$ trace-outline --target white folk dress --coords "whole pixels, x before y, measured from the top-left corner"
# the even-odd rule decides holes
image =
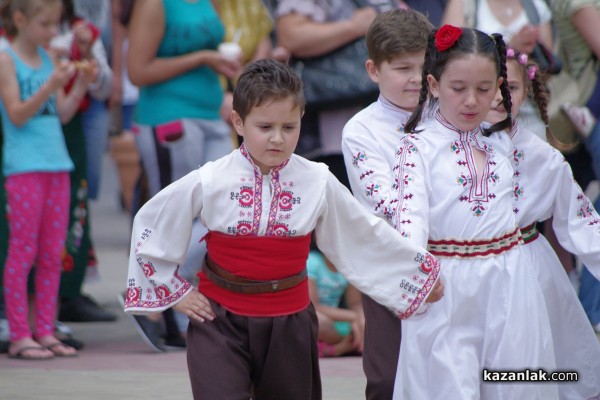
[[[555,370],[554,350],[546,309],[537,278],[530,267],[525,265],[519,243],[520,236],[513,211],[513,169],[508,158],[512,151],[512,142],[506,133],[497,133],[485,138],[479,129],[468,132],[459,131],[442,118],[438,111],[435,118],[423,125],[422,133],[407,135],[399,150],[399,210],[396,220],[413,240],[422,245],[436,243],[436,252],[456,255],[439,258],[442,265],[441,278],[445,285],[445,295],[440,301],[431,305],[426,313],[414,317],[402,323],[402,340],[394,394],[396,400],[530,399],[549,400],[558,398],[556,384],[505,383],[482,383],[482,370],[518,370],[543,368],[549,371]],[[486,161],[482,171],[478,171],[474,156],[476,150],[484,153]]]
[[[398,202],[398,186],[397,177],[393,168],[397,163],[397,153],[400,142],[405,135],[403,127],[411,114],[388,101],[381,95],[378,100],[367,107],[350,119],[344,128],[342,139],[342,150],[350,183],[355,197],[373,214],[392,224]]]
[[[516,218],[521,229],[553,216],[553,226],[560,243],[570,252],[580,257],[599,278],[600,266],[600,217],[573,177],[571,169],[561,153],[521,125],[516,124],[510,133],[515,147],[512,158],[516,177],[514,194]],[[563,382],[558,385],[561,400],[600,399],[600,344],[560,261],[544,236],[540,235],[532,241],[527,240],[522,252],[536,272],[544,295],[552,331],[557,368],[561,370],[578,371],[579,382]]]
[[[398,314],[402,318],[407,318],[417,310],[435,283],[439,270],[439,263],[424,249],[405,239],[384,221],[368,213],[342,184],[337,181],[324,164],[317,164],[295,155],[281,165],[272,169],[269,175],[262,175],[243,146],[217,161],[208,163],[165,188],[146,203],[135,217],[132,235],[132,250],[129,261],[128,288],[125,311],[135,313],[161,311],[175,304],[192,289],[191,285],[178,275],[178,266],[184,261],[188,248],[194,218],[198,217],[208,230],[233,235],[278,236],[304,236],[315,230],[317,245],[348,280],[360,290]]]

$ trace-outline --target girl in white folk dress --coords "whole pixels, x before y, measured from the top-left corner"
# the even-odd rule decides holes
[[[524,239],[523,253],[536,273],[544,296],[550,321],[555,349],[556,362],[558,370],[578,371],[578,381],[560,383],[558,387],[560,399],[600,399],[600,344],[562,265],[546,238],[537,231],[535,223],[553,217],[553,227],[562,246],[571,253],[580,257],[593,273],[600,278],[600,217],[573,177],[572,169],[559,151],[547,143],[559,144],[548,128],[547,133],[548,143],[541,139],[527,127],[514,121],[509,133],[514,145],[512,160],[515,172],[514,211]],[[509,48],[507,52],[507,79],[512,101],[512,116],[516,118],[521,106],[530,93],[547,127],[547,107],[549,93],[545,84],[547,78],[526,55]],[[507,117],[499,92],[486,119],[489,123],[495,123]]]
[[[445,291],[444,297],[426,312],[402,323],[402,340],[393,399],[559,399],[556,383],[522,382],[489,382],[484,379],[490,371],[556,370],[554,348],[545,304],[538,280],[521,249],[522,239],[513,210],[513,169],[509,159],[513,147],[509,136],[501,131],[511,126],[511,102],[506,77],[506,46],[500,35],[489,35],[477,30],[445,25],[431,33],[426,54],[419,105],[405,126],[408,133],[398,151],[399,204],[396,219],[397,229],[418,243],[424,245],[441,260]],[[499,88],[508,117],[483,131],[480,126],[487,114]],[[417,128],[427,102],[434,116]]]

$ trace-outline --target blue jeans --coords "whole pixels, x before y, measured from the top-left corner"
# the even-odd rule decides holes
[[[593,325],[600,324],[600,280],[596,279],[584,266],[580,278],[579,298],[586,313],[590,321]],[[596,210],[600,209],[600,198],[598,198],[594,205]]]
[[[86,175],[87,179],[88,195],[88,199],[96,199],[99,191],[103,156],[107,146],[110,119],[108,109],[104,101],[100,101],[91,99],[89,108],[83,114],[83,127],[87,157],[87,171]]]
[[[591,156],[592,162],[592,168],[596,176],[600,178],[600,123],[597,123],[587,139],[585,143],[586,147],[588,151]],[[596,210],[598,210],[598,204],[596,204]]]

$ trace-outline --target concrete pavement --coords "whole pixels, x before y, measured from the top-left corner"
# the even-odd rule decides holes
[[[100,198],[91,204],[92,232],[99,259],[99,278],[86,284],[84,290],[101,304],[119,314],[119,321],[107,323],[67,323],[73,330],[75,337],[85,342],[85,347],[76,359],[56,359],[44,361],[25,361],[8,359],[5,355],[0,355],[0,400],[43,400],[166,399],[187,400],[192,398],[184,351],[153,353],[144,343],[118,303],[117,296],[125,289],[128,251],[130,236],[128,215],[120,210],[116,169],[110,158],[105,156]],[[325,400],[344,400],[363,399],[365,382],[360,357],[323,359],[321,363]]]

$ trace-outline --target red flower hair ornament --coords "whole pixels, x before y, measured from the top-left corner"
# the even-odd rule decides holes
[[[452,25],[444,24],[435,34],[435,46],[439,52],[445,51],[455,45],[455,44],[461,36],[463,31],[461,28]]]

